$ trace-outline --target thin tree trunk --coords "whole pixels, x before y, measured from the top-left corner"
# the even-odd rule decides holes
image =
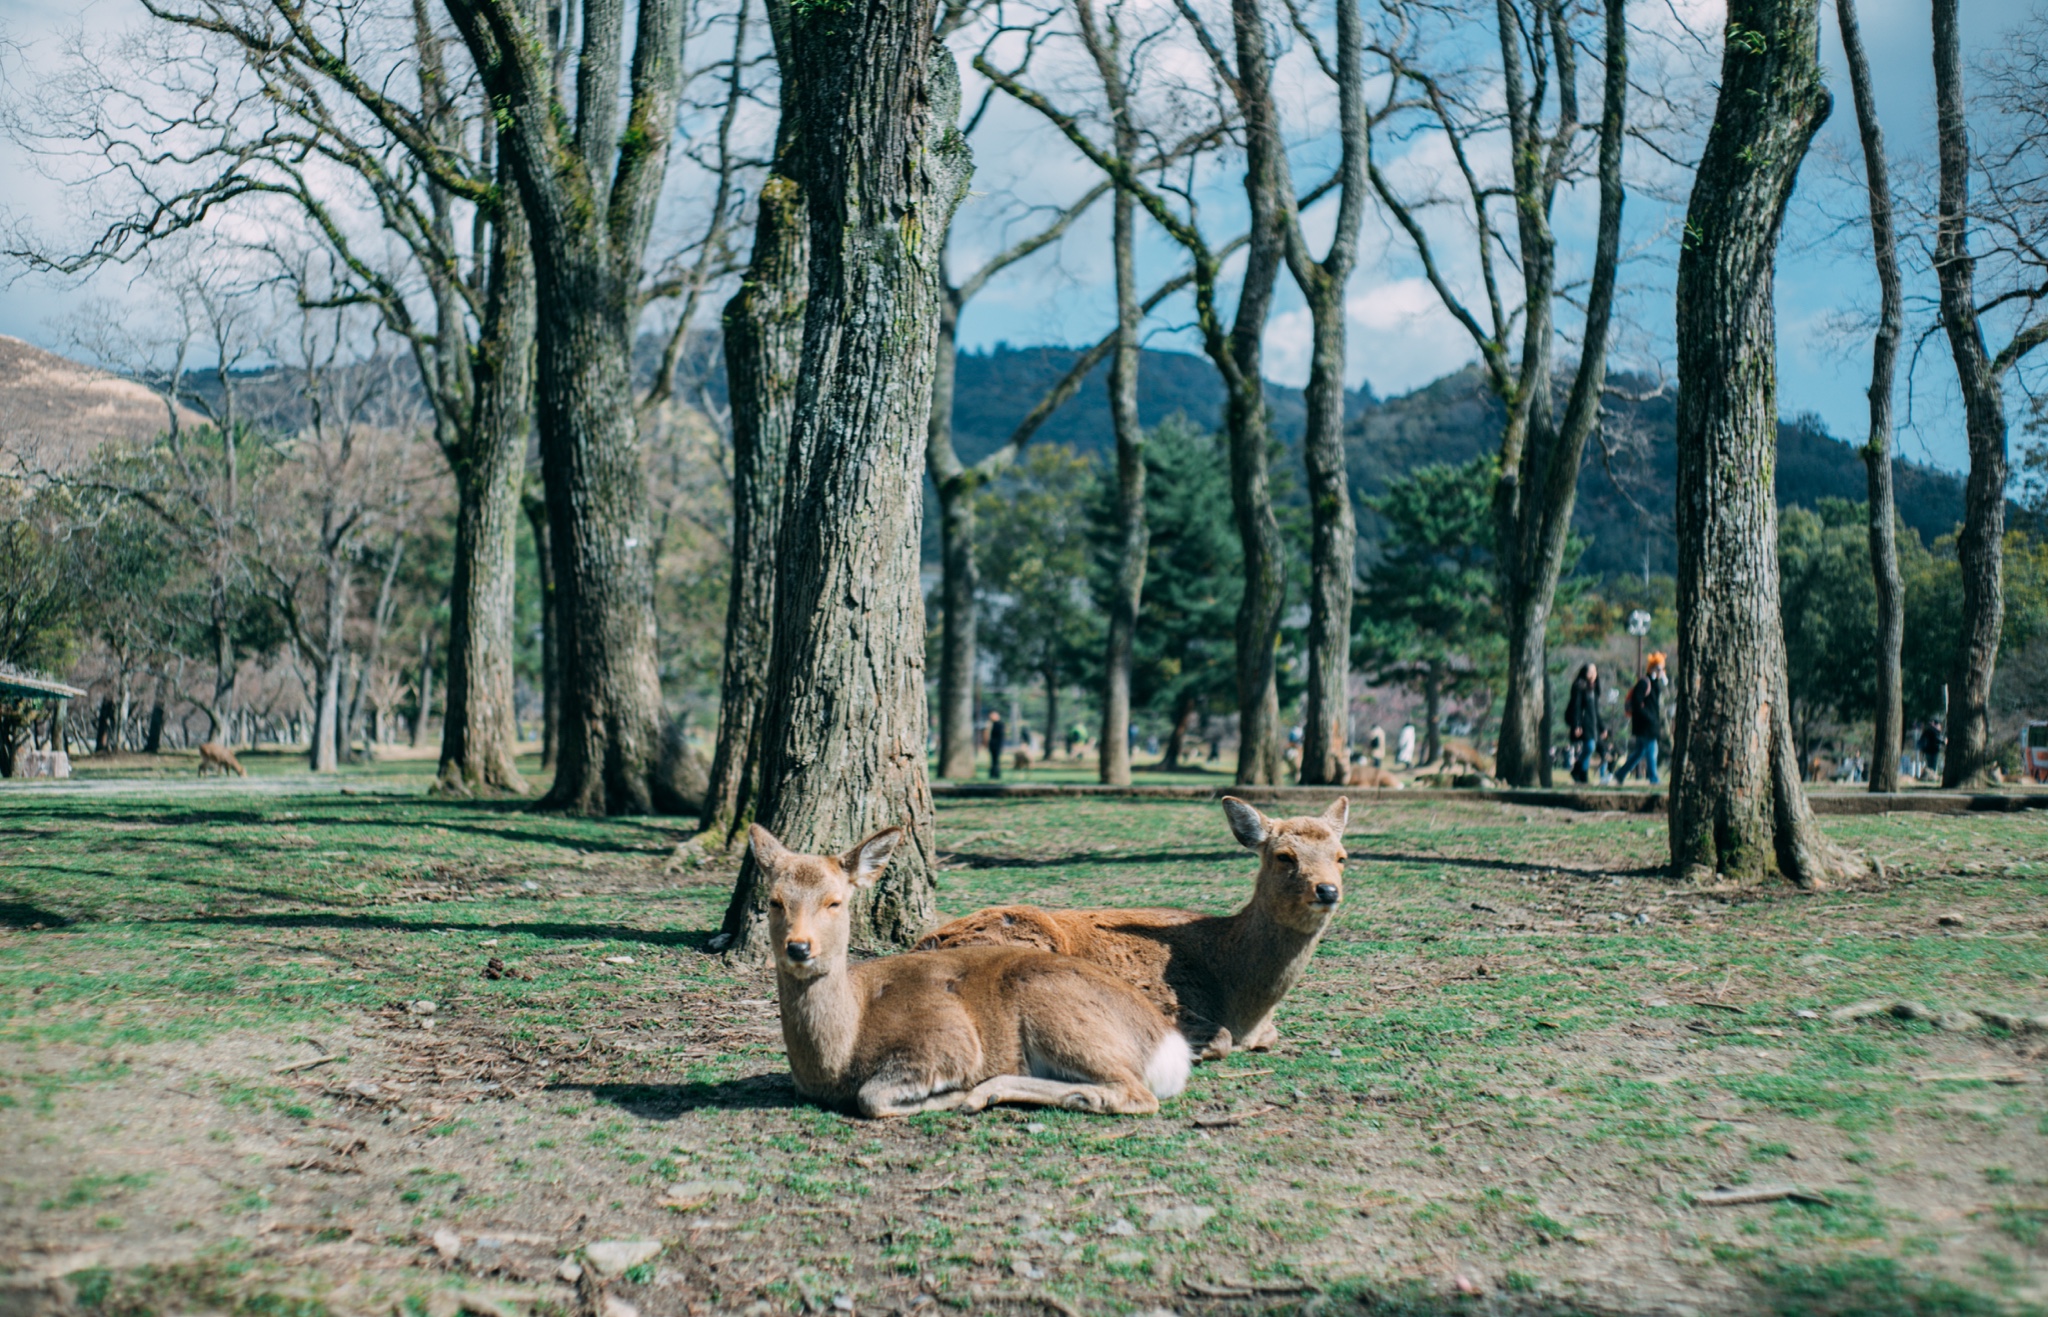
[[[455,564],[450,586],[448,674],[436,792],[458,797],[501,792],[524,794],[527,787],[517,770],[512,627],[516,573],[516,536],[533,397],[532,344],[536,313],[530,234],[517,199],[508,198],[494,218],[489,293],[483,335],[474,359],[475,402],[455,473],[458,493]]]
[[[433,652],[431,628],[423,628],[420,640],[417,714],[411,732],[411,746],[417,750],[425,745],[433,698]]]
[[[1943,322],[1959,377],[1970,455],[1964,521],[1956,543],[1962,588],[1961,639],[1951,668],[1946,748],[1941,769],[1944,787],[1964,786],[1982,776],[1989,757],[1988,707],[2003,621],[2002,562],[2006,484],[2008,476],[2006,419],[1999,373],[1986,348],[1977,311],[1968,224],[1970,155],[1957,24],[1958,0],[1932,0],[1940,186],[1935,258]]]
[[[349,588],[349,572],[346,560],[337,551],[329,563],[316,723],[309,758],[310,769],[315,772],[335,772],[339,763],[340,739],[343,733],[340,723],[340,697],[344,667],[348,654],[344,639]]]
[[[761,190],[750,266],[741,287],[722,312],[734,450],[732,567],[723,662],[720,718],[701,827],[728,836],[753,812],[761,752],[761,726],[774,623],[775,555],[802,350],[808,281],[809,219],[802,186],[794,176],[792,156],[797,125],[797,97],[785,90],[777,136],[777,165]],[[769,0],[767,11],[778,63],[789,68],[789,10],[784,0]]]
[[[163,732],[167,716],[164,698],[165,677],[160,667],[154,674],[152,685],[152,702],[142,747],[143,753],[154,755],[161,754]]]
[[[854,921],[859,938],[879,944],[906,944],[920,935],[934,914],[932,807],[927,778],[923,603],[918,573],[925,449],[914,437],[928,424],[942,297],[940,241],[971,174],[968,147],[955,126],[961,90],[952,55],[932,39],[934,0],[891,6],[808,8],[793,14],[789,84],[801,99],[803,123],[821,126],[800,141],[811,223],[811,262],[803,360],[780,539],[774,640],[757,818],[795,850],[841,847],[880,826],[903,826],[909,835],[880,882],[860,894]],[[768,921],[752,854],[744,862],[725,921],[722,944],[748,960],[762,956]]]
[[[1424,671],[1424,695],[1426,728],[1422,764],[1440,764],[1442,752],[1441,736],[1442,706],[1446,666],[1442,659],[1430,659]]]
[[[938,703],[939,777],[959,781],[971,780],[975,772],[975,670],[978,653],[978,570],[975,551],[975,495],[981,485],[980,472],[966,468],[954,451],[952,433],[958,305],[950,288],[942,300],[927,433],[926,459],[938,496],[940,521],[942,621]]]
[[[542,635],[542,738],[541,767],[545,770],[554,768],[559,741],[560,679],[558,652],[559,616],[556,599],[550,529],[545,500],[535,492],[528,490],[522,493],[522,503],[531,527],[536,551]]]
[[[1902,284],[1897,258],[1892,199],[1882,128],[1877,116],[1872,80],[1854,0],[1835,0],[1850,76],[1865,165],[1875,265],[1881,292],[1880,322],[1874,341],[1869,392],[1869,433],[1863,452],[1867,476],[1868,539],[1877,603],[1877,690],[1867,787],[1873,792],[1896,791],[1903,729],[1901,656],[1903,639],[1903,587],[1898,563],[1892,463],[1894,373],[1903,323]]]
[[[1043,670],[1046,696],[1046,717],[1044,729],[1044,760],[1049,761],[1054,757],[1058,731],[1059,697],[1059,673],[1056,665],[1048,661]]]
[[[1777,557],[1774,263],[1783,213],[1808,146],[1831,108],[1818,63],[1818,0],[1735,0],[1729,6],[1719,102],[1692,194],[1680,260],[1678,290],[1677,504],[1679,673],[1670,831],[1673,871],[1682,878],[1753,881],[1772,867],[1801,886],[1820,887],[1847,871],[1852,861],[1822,835],[1801,787],[1787,688]]]
[[[1129,728],[1134,647],[1149,553],[1149,530],[1145,508],[1144,437],[1139,418],[1138,388],[1141,357],[1138,337],[1142,316],[1135,270],[1136,201],[1128,188],[1118,187],[1113,197],[1113,243],[1118,319],[1108,384],[1111,418],[1116,444],[1116,570],[1109,603],[1098,771],[1101,784],[1128,785],[1131,780]],[[1129,116],[1126,106],[1118,124],[1128,136]]]
[[[353,740],[361,730],[365,691],[372,674],[381,661],[381,651],[391,611],[394,584],[402,560],[405,538],[402,531],[395,539],[371,617],[371,634],[366,654],[356,668],[342,726],[342,758],[354,759]],[[368,757],[370,740],[366,738],[364,756]]]
[[[1259,0],[1231,0],[1246,143],[1246,189],[1251,215],[1251,233],[1239,302],[1229,339],[1226,410],[1233,509],[1243,552],[1243,589],[1235,627],[1237,692],[1240,717],[1240,748],[1235,781],[1241,785],[1278,784],[1284,777],[1277,688],[1277,645],[1285,594],[1284,551],[1271,501],[1267,451],[1270,442],[1263,388],[1261,344],[1285,247],[1279,212],[1278,175],[1283,149],[1271,88],[1267,30]]]
[[[1310,259],[1297,221],[1292,182],[1283,169],[1287,206],[1286,252],[1290,270],[1312,313],[1312,346],[1304,452],[1312,528],[1308,685],[1304,703],[1304,734],[1298,780],[1304,784],[1343,784],[1348,772],[1349,661],[1355,574],[1355,524],[1343,438],[1347,323],[1344,299],[1355,256],[1366,196],[1369,122],[1364,98],[1363,25],[1357,0],[1339,0],[1336,9],[1337,66],[1343,191],[1331,246],[1321,263]]]

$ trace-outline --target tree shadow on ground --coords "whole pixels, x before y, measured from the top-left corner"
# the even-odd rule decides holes
[[[1669,877],[1669,867],[1664,865],[1582,868],[1566,865],[1449,855],[1367,851],[1352,849],[1347,852],[1351,861],[1457,868],[1587,879],[1618,878],[1652,879]]]
[[[22,931],[59,929],[70,926],[75,922],[72,918],[51,910],[26,902],[0,900],[0,927]]]
[[[1053,856],[1008,856],[994,853],[947,850],[941,848],[940,856],[954,867],[972,869],[1033,869],[1088,865],[1187,862],[1225,862],[1249,858],[1249,853],[1242,850],[1197,851],[1193,850],[1164,850],[1145,852],[1103,851],[1082,851]]]
[[[669,1121],[694,1111],[708,1109],[783,1109],[803,1104],[787,1071],[762,1073],[725,1080],[666,1085],[634,1084],[549,1084],[548,1091],[580,1091],[635,1118],[651,1121]]]
[[[295,929],[321,928],[342,931],[386,931],[417,934],[448,932],[521,934],[554,940],[587,941],[599,939],[705,951],[716,929],[645,929],[613,924],[538,922],[488,922],[470,923],[441,920],[403,920],[384,916],[313,913],[293,913],[253,915],[198,915],[142,921],[148,923],[256,927]]]

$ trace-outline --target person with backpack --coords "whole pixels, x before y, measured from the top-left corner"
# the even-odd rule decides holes
[[[1596,755],[1600,729],[1599,699],[1601,694],[1597,666],[1590,662],[1584,665],[1572,684],[1565,713],[1571,744],[1571,778],[1582,784],[1586,783]]]
[[[1626,782],[1639,761],[1644,765],[1649,783],[1653,786],[1659,785],[1658,758],[1665,694],[1668,689],[1665,655],[1654,651],[1648,658],[1644,674],[1628,693],[1625,707],[1630,719],[1633,742],[1629,755],[1617,775],[1617,781]]]

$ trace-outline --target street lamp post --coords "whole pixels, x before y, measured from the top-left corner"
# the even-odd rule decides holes
[[[1628,618],[1627,631],[1637,639],[1637,658],[1636,671],[1639,677],[1643,669],[1643,658],[1644,640],[1651,628],[1652,616],[1648,611],[1638,609],[1632,611]]]

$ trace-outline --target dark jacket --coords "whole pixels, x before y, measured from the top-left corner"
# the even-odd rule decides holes
[[[1645,674],[1631,690],[1628,700],[1632,736],[1643,740],[1660,734],[1662,725],[1664,692],[1668,686],[1668,678],[1661,672]]]
[[[1567,727],[1575,739],[1596,741],[1600,731],[1600,714],[1599,707],[1600,693],[1598,679],[1589,680],[1582,674],[1573,681],[1565,714]]]

